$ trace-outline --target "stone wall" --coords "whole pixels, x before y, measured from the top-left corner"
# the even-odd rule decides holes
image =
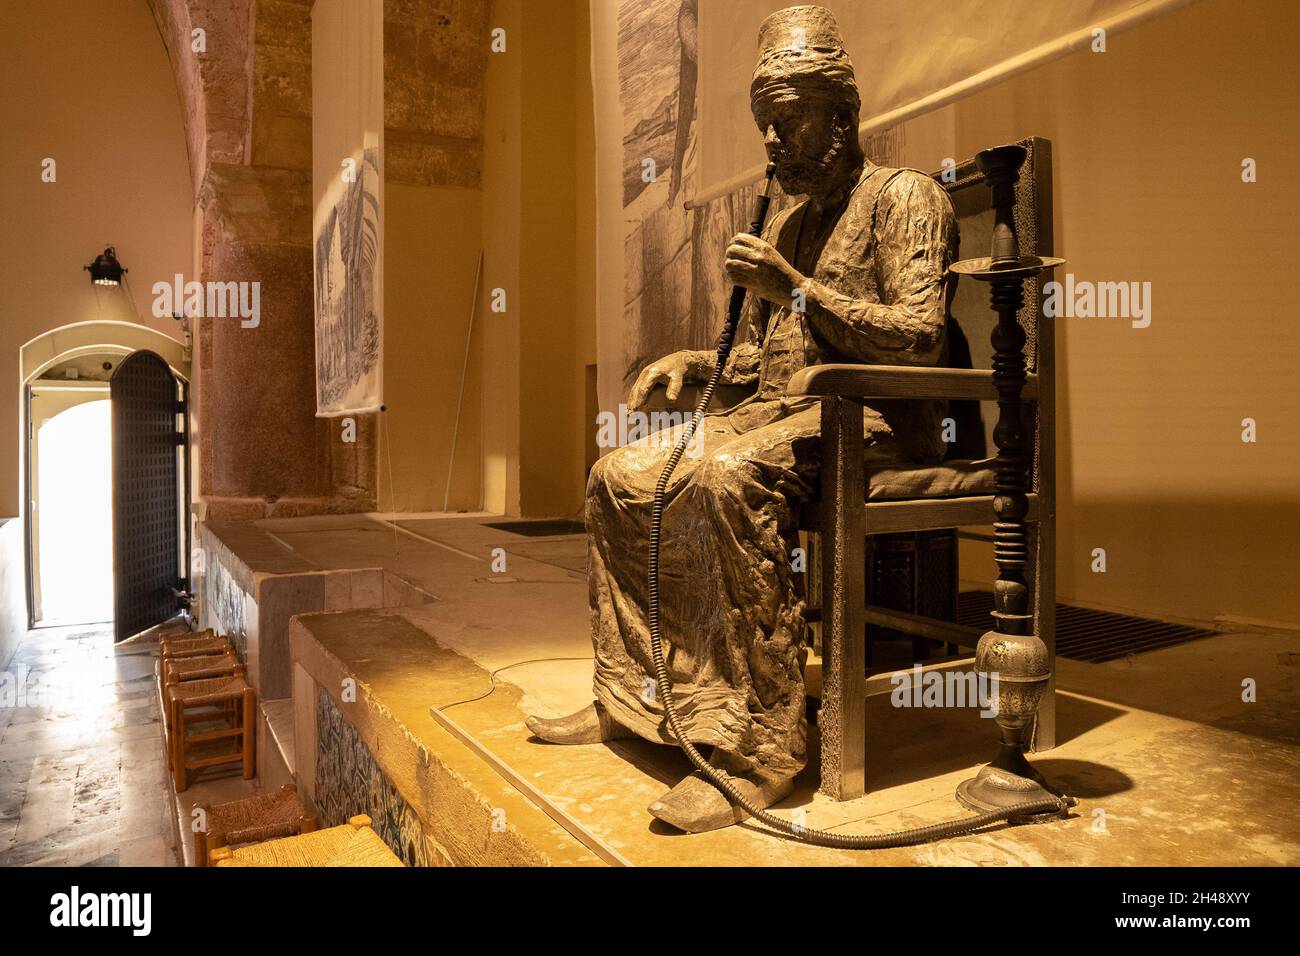
[[[470,333],[479,251],[484,243],[482,215],[485,93],[489,29],[486,0],[387,0],[384,4],[384,398],[387,408],[380,461],[383,508],[398,510],[476,510],[482,505],[481,394],[482,337],[485,326],[501,318],[482,309],[488,290],[502,281],[479,280],[477,313]]]
[[[488,51],[487,1],[479,0],[384,0],[384,89],[386,181],[392,182],[477,188],[481,187],[486,74]]]

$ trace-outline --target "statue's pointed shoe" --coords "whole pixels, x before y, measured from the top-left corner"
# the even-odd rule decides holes
[[[537,737],[546,742],[556,744],[586,744],[632,738],[635,734],[613,721],[605,710],[598,703],[594,702],[583,709],[568,716],[557,718],[527,717],[525,723],[529,730]]]
[[[747,819],[749,815],[738,807],[734,807],[726,797],[696,771],[681,781],[661,798],[649,806],[648,811],[658,819],[683,832],[698,833],[722,828]],[[751,802],[764,810],[788,796],[793,790],[793,776],[770,777],[752,773],[744,776],[733,776],[732,780]]]

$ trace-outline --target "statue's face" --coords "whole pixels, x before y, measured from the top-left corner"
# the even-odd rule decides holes
[[[777,178],[786,194],[797,195],[823,192],[831,185],[828,181],[835,171],[837,159],[845,149],[851,124],[845,121],[841,106],[829,98],[787,94],[778,101],[768,98],[760,98],[752,103],[752,110],[758,127],[763,136],[769,161],[775,163]]]

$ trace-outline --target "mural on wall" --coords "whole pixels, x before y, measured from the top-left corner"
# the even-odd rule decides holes
[[[625,262],[621,367],[616,370],[624,394],[643,366],[677,349],[708,347],[715,326],[702,296],[709,285],[721,285],[721,257],[701,268],[702,249],[697,249],[698,232],[719,216],[704,217],[683,209],[682,202],[695,186],[697,141],[695,120],[697,0],[622,0],[618,7],[617,50],[619,103],[623,122],[622,149],[622,192]]]
[[[377,411],[382,401],[382,367],[379,286],[380,221],[378,147],[368,145],[334,181],[325,203],[317,206],[315,228],[315,327],[318,415],[333,415]]]

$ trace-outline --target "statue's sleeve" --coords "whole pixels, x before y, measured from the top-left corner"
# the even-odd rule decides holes
[[[744,338],[736,343],[731,352],[724,374],[726,384],[743,386],[756,385],[759,379],[762,354],[761,344],[765,331],[770,308],[768,303],[755,295],[751,294],[746,297],[746,302],[739,331],[743,334]]]
[[[868,363],[934,365],[940,358],[945,323],[946,273],[958,246],[955,212],[944,188],[924,174],[906,170],[895,176],[883,189],[876,204],[874,221],[875,259],[880,302],[853,298],[814,280],[807,283],[807,308],[814,331],[838,352]]]

